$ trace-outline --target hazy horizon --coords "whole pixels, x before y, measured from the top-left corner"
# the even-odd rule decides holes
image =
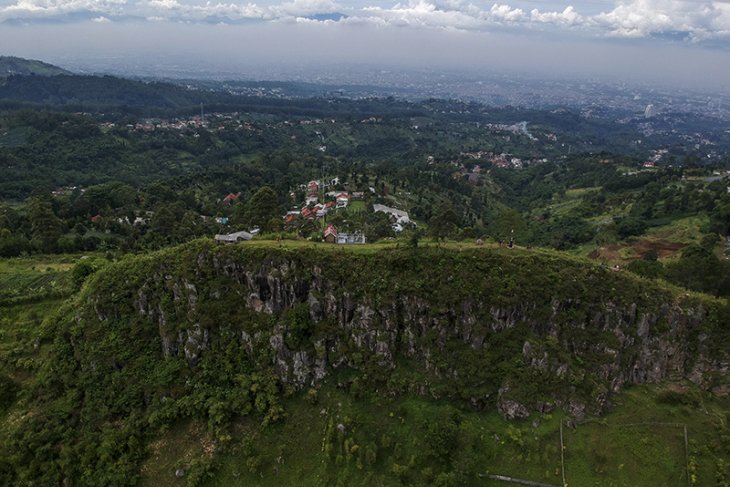
[[[82,67],[92,71],[117,60],[124,71],[135,65],[148,70],[165,61],[190,66],[192,73],[202,67],[250,76],[255,67],[268,66],[282,73],[308,68],[367,65],[410,69],[463,70],[526,74],[551,78],[594,78],[725,93],[730,93],[730,2],[632,0],[619,2],[594,0],[576,6],[550,1],[518,1],[505,4],[451,0],[438,2],[416,1],[401,3],[378,1],[334,2],[327,0],[296,0],[292,2],[226,3],[196,3],[173,0],[0,0],[0,54],[34,58],[66,66]]]

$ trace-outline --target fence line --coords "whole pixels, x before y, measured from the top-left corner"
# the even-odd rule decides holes
[[[560,426],[560,439],[561,461],[562,482],[562,486],[564,487],[567,485],[566,483],[564,463],[564,454],[565,448],[564,450],[563,435],[563,420],[561,417]]]
[[[479,474],[478,477],[486,477],[493,480],[496,480],[534,487],[557,487],[552,484],[548,484],[521,479],[516,478],[502,475],[492,474]]]
[[[689,487],[691,484],[691,477],[689,465],[689,457],[688,440],[688,436],[687,427],[688,426],[684,425],[684,441],[685,449],[686,465],[687,483]]]
[[[682,423],[660,422],[641,422],[637,423],[630,423],[616,424],[615,427],[623,427],[644,426],[665,426],[682,427],[686,428],[686,423]]]

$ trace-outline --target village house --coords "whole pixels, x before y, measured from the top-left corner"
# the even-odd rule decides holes
[[[244,231],[234,232],[236,233],[226,234],[216,234],[214,238],[216,242],[229,244],[232,243],[237,243],[243,241],[247,241],[252,239],[254,235],[252,233]]]
[[[366,244],[366,239],[365,235],[361,232],[356,232],[352,233],[338,233],[337,238],[337,244]]]
[[[411,224],[409,216],[407,212],[379,204],[374,204],[373,207],[374,212],[383,212],[389,215],[393,224],[392,228],[395,232],[399,233],[403,231],[406,226]]]
[[[336,228],[331,224],[328,224],[324,232],[324,242],[333,244],[337,243],[337,236],[338,236]]]
[[[239,193],[230,193],[222,200],[223,204],[230,205],[235,204],[233,203],[237,202],[241,195],[240,191]]]
[[[285,222],[287,223],[291,223],[297,219],[300,215],[300,211],[298,210],[290,210],[292,211],[288,211],[284,217]]]
[[[315,210],[316,216],[317,218],[321,218],[327,215],[329,211],[329,209],[324,204],[318,203],[312,208]]]
[[[350,196],[347,192],[342,192],[337,194],[335,198],[336,200],[336,207],[339,208],[345,208],[347,207],[349,202]]]

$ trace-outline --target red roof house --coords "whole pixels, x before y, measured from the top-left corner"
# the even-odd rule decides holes
[[[335,227],[331,224],[328,224],[324,232],[324,241],[328,243],[337,243],[337,231]]]
[[[223,199],[223,203],[228,204],[228,205],[232,204],[238,200],[241,194],[240,192],[236,193],[230,193]]]

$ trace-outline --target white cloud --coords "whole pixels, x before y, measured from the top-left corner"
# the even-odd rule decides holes
[[[74,12],[90,12],[97,15],[90,20],[107,19],[128,15],[156,22],[164,20],[195,22],[208,21],[212,18],[235,22],[251,20],[274,21],[319,22],[310,19],[314,14],[341,13],[347,14],[343,19],[320,21],[345,25],[367,24],[382,27],[386,26],[467,31],[520,30],[528,29],[532,32],[578,32],[582,35],[602,37],[645,38],[665,35],[680,36],[694,42],[709,40],[730,40],[730,2],[726,0],[617,0],[613,7],[598,13],[589,14],[581,13],[581,6],[568,5],[551,10],[524,10],[517,5],[522,0],[509,0],[505,3],[486,4],[469,0],[410,0],[384,7],[382,0],[369,5],[368,0],[358,1],[358,6],[353,6],[353,2],[338,2],[334,0],[290,0],[273,3],[266,0],[264,6],[245,1],[225,3],[199,0],[1,0],[15,2],[0,6],[0,20],[30,20],[55,17],[61,19]]]
[[[154,9],[171,10],[181,9],[181,4],[176,0],[149,0],[148,3],[149,6]]]
[[[587,20],[582,16],[576,12],[572,6],[568,6],[561,12],[541,12],[537,9],[533,9],[530,13],[530,19],[535,22],[545,23],[562,24],[571,26],[578,25],[582,25],[587,23]]]
[[[19,17],[41,18],[62,15],[77,12],[94,12],[114,14],[122,13],[126,4],[126,0],[18,0],[17,2],[0,8],[0,20]]]
[[[153,15],[147,15],[147,19],[157,21],[172,18],[179,20],[194,21],[212,17],[226,17],[232,20],[251,19],[262,19],[265,15],[265,10],[251,3],[244,4],[230,3],[213,3],[209,1],[204,4],[183,4],[176,0],[147,0],[146,6],[153,11]]]
[[[513,8],[505,4],[502,5],[498,4],[494,4],[489,11],[489,18],[499,22],[501,21],[506,22],[524,22],[527,18],[523,10],[518,8]]]
[[[730,26],[730,8],[727,2],[722,1],[662,0],[623,0],[613,10],[596,15],[594,20],[597,24],[605,29],[608,35],[620,37],[639,38],[655,35],[674,33],[685,33],[690,40],[697,40],[727,37]]]
[[[269,8],[269,15],[272,17],[293,17],[309,15],[320,13],[335,12],[343,9],[343,7],[333,1],[327,0],[294,0],[273,6]]]
[[[347,21],[353,23],[372,23],[378,25],[389,25],[407,27],[444,28],[449,29],[477,29],[481,27],[482,21],[470,13],[454,8],[441,8],[435,3],[423,0],[413,0],[406,4],[397,4],[391,8],[385,9],[376,6],[363,8],[351,14],[352,18]],[[461,2],[447,2],[447,6],[460,6]]]

